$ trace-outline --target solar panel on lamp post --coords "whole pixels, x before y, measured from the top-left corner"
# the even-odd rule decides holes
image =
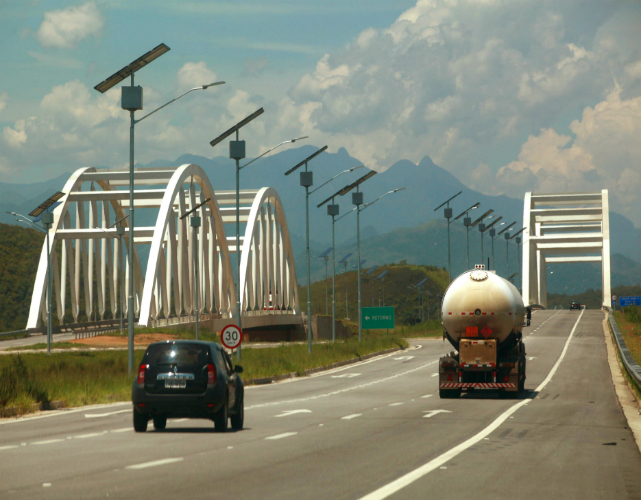
[[[447,220],[447,227],[448,249],[448,283],[451,283],[451,260],[450,237],[450,220],[452,217],[452,210],[449,205],[451,201],[462,193],[461,191],[450,198],[434,209],[435,211],[446,205],[446,207],[444,210],[444,215]]]
[[[210,87],[225,84],[223,81],[207,84],[193,88],[175,98],[139,119],[135,120],[135,111],[143,110],[143,91],[141,86],[134,87],[134,73],[171,49],[166,45],[162,43],[106,79],[94,87],[100,94],[105,92],[129,77],[131,85],[122,87],[121,102],[121,108],[130,111],[130,143],[129,168],[130,172],[129,193],[129,221],[130,231],[129,238],[128,261],[131,277],[129,281],[128,300],[128,374],[132,375],[134,362],[133,349],[134,319],[134,266],[133,257],[135,241],[134,236],[135,231],[134,212],[134,134],[135,125],[160,110],[191,92],[198,90],[205,90]]]
[[[235,140],[229,141],[229,154],[231,159],[235,160],[236,168],[236,275],[236,312],[238,327],[242,329],[242,318],[240,302],[241,293],[240,288],[240,263],[241,259],[240,236],[240,171],[273,150],[285,144],[292,143],[302,139],[307,138],[307,136],[297,138],[284,141],[273,147],[242,166],[240,166],[240,160],[244,158],[246,152],[245,141],[239,141],[239,130],[259,116],[264,113],[264,109],[260,108],[239,122],[210,142],[210,146],[214,147],[227,138],[235,134]],[[236,350],[237,361],[241,361],[242,353],[240,344]]]
[[[467,253],[467,269],[469,269],[469,227],[471,224],[471,217],[464,217],[464,225],[466,228]],[[477,208],[480,206],[480,202],[477,202],[469,208],[454,218],[452,222],[453,222],[468,214],[472,210]],[[449,218],[448,220],[448,232],[449,230]]]
[[[405,189],[406,188],[398,188],[388,192],[380,196],[372,202],[362,205],[363,200],[362,195],[359,191],[360,184],[373,176],[376,173],[372,171],[351,185],[346,187],[342,191],[346,192],[354,187],[357,187],[357,192],[353,194],[352,199],[356,207],[338,219],[345,217],[355,210],[357,213],[357,250],[359,262],[358,271],[358,322],[359,342],[361,341],[362,335],[362,330],[361,283],[360,250],[360,213],[386,196]]]
[[[327,205],[327,214],[332,217],[332,264],[333,268],[332,287],[332,338],[334,343],[336,337],[335,326],[336,317],[335,300],[335,284],[336,270],[335,247],[335,226],[336,218],[339,214],[339,205],[334,203],[335,197],[342,193],[345,188],[343,188],[332,195],[316,206],[318,208],[331,201],[331,203]],[[309,193],[311,194],[341,175],[365,167],[361,166],[357,166],[341,172],[333,177],[328,181],[324,183],[311,192]]]
[[[305,171],[300,173],[300,185],[305,187],[306,196],[305,200],[306,214],[306,252],[307,274],[307,309],[308,337],[308,353],[311,354],[312,350],[312,329],[311,306],[311,288],[310,265],[309,221],[309,189],[313,184],[313,172],[308,171],[308,163],[327,149],[327,145],[324,146],[289,170],[283,175],[287,176],[299,168],[304,165]]]
[[[496,221],[495,221],[491,224],[487,225],[482,221],[478,224],[479,230],[481,234],[481,262],[483,265],[484,261],[484,235],[485,231],[489,229]],[[494,218],[492,217],[494,216],[490,215],[486,218],[489,219]]]
[[[66,194],[61,192],[57,192],[29,213],[29,216],[36,218],[32,221],[25,216],[14,212],[6,212],[16,217],[22,217],[16,221],[24,223],[37,230],[46,234],[46,241],[47,277],[46,307],[47,315],[47,354],[51,355],[52,329],[52,312],[51,308],[52,286],[51,259],[51,246],[49,234],[54,221],[53,210],[61,203],[57,201]],[[46,229],[46,230],[34,224],[40,220]]]

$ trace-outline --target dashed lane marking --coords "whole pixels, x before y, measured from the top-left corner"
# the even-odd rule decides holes
[[[424,418],[430,418],[440,413],[453,413],[450,411],[439,409],[440,410],[436,410],[424,411],[424,413],[428,413],[422,417]]]
[[[295,414],[306,413],[312,413],[312,411],[311,410],[303,409],[299,409],[295,410],[290,410],[284,411],[280,414],[279,415],[275,415],[275,417],[283,417]]]
[[[284,433],[268,437],[264,438],[267,440],[276,440],[292,436],[293,436],[299,433],[296,432],[286,432],[288,433]]]
[[[183,461],[183,457],[179,457],[175,458],[170,458],[153,461],[132,465],[124,467],[125,469],[134,470],[138,470],[143,469],[175,463]]]
[[[34,445],[43,445],[56,443],[63,442],[66,440],[64,439],[50,439],[48,440],[36,441],[29,444]]]
[[[251,406],[244,408],[246,410],[300,402],[305,402],[324,398],[372,386],[384,382],[392,380],[417,371],[433,365],[439,361],[435,360],[428,363],[403,372],[398,373],[394,375],[362,384],[349,387],[318,395],[305,398],[295,399],[264,403]]]
[[[467,440],[421,466],[399,478],[360,498],[360,500],[382,500],[392,495],[444,465],[453,458],[457,456],[471,447],[478,443],[497,429],[513,414],[528,403],[531,399],[527,399],[519,402],[512,406],[481,431]],[[533,392],[537,393],[544,389],[551,380],[555,374],[566,354],[570,343],[582,316],[584,310],[582,310],[566,341],[559,357],[547,376]]]
[[[388,405],[390,406],[399,406],[405,404],[402,402],[398,402],[394,403]]]
[[[120,410],[112,412],[97,414],[84,414],[85,418],[98,418],[105,417],[118,414],[126,413],[130,413],[131,411],[130,409],[126,409],[124,410]]]
[[[360,414],[353,414],[342,417],[343,420],[350,420],[356,418],[360,416],[362,416],[362,414],[358,413]]]

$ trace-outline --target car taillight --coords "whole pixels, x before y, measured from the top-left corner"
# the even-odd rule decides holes
[[[214,385],[216,382],[216,375],[215,366],[212,364],[208,364],[207,367],[207,381],[208,385]]]
[[[216,367],[210,363],[210,364],[207,365],[207,385],[214,385],[216,382]]]
[[[141,364],[139,368],[138,374],[137,383],[142,384],[144,384],[145,380],[145,374],[147,366],[146,364]]]

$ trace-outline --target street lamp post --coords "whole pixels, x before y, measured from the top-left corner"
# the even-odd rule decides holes
[[[516,223],[516,221],[515,221],[508,225],[497,234],[497,236],[499,236],[505,233],[511,229]],[[506,279],[509,278],[509,257],[507,254],[507,250],[506,252],[506,259],[508,259]],[[505,236],[506,240],[506,246],[507,244],[508,239],[509,240],[509,234]]]
[[[307,309],[308,339],[308,353],[312,353],[312,336],[311,301],[311,288],[310,265],[310,253],[309,230],[309,197],[310,193],[309,189],[313,184],[313,172],[308,171],[308,163],[317,156],[328,148],[327,144],[284,174],[287,176],[304,164],[305,169],[304,172],[300,172],[300,185],[305,187],[306,230],[306,252],[307,274]]]
[[[449,205],[450,201],[451,201],[462,193],[461,191],[449,199],[434,209],[435,211],[446,205],[446,207],[444,210],[444,216],[447,220],[447,228],[448,250],[448,278],[450,284],[451,282],[451,264],[450,225],[450,220],[452,217],[452,210]]]
[[[124,220],[129,217],[126,215],[107,228],[107,229],[111,229],[116,225],[116,232],[118,240],[118,265],[120,269],[120,294],[119,298],[120,320],[120,334],[122,337],[124,328],[123,298],[124,290],[124,267],[123,246],[122,237],[125,232],[125,228],[123,224]],[[100,229],[107,234],[107,230],[95,226],[96,229]]]
[[[467,253],[467,269],[469,269],[469,232],[471,224],[471,218],[468,216],[464,218],[464,225],[466,228]],[[457,220],[464,216],[468,215],[470,211],[475,209],[480,206],[480,202],[477,202],[466,210],[464,211],[454,218],[452,222]]]
[[[323,258],[325,262],[326,273],[325,274],[325,278],[326,300],[326,315],[328,315],[328,309],[329,311],[328,302],[328,262],[329,258],[328,254],[332,251],[332,247],[330,247],[321,254],[320,253],[319,258]]]
[[[221,81],[196,87],[191,89],[154,110],[138,120],[135,119],[135,111],[143,109],[143,91],[141,86],[134,87],[134,76],[135,72],[170,50],[164,43],[156,47],[96,86],[95,90],[103,93],[130,76],[131,85],[122,87],[121,108],[130,111],[130,123],[129,186],[129,224],[130,228],[128,256],[129,269],[131,274],[129,282],[128,299],[128,374],[132,375],[134,366],[133,338],[134,332],[134,263],[133,258],[135,241],[134,236],[135,229],[134,216],[134,130],[136,124],[191,92],[197,90],[204,90],[210,87],[225,84]]]
[[[504,237],[506,241],[506,278],[510,277],[509,276],[509,242],[510,236],[509,232],[506,232],[504,236]]]
[[[363,205],[363,193],[360,192],[359,188],[360,184],[355,184],[357,192],[352,194],[352,202],[356,207],[341,217],[342,218],[348,215],[353,211],[357,211],[357,248],[358,270],[358,307],[357,311],[358,315],[358,326],[359,342],[361,341],[362,335],[361,292],[361,271],[360,248],[360,213],[386,196],[405,189],[406,188],[398,188],[387,192],[368,204]],[[363,180],[367,180],[364,177]]]
[[[346,319],[349,320],[348,296],[348,289],[347,278],[345,275],[345,289],[346,309]],[[348,266],[348,262],[346,259],[343,261],[344,269],[344,275],[346,274],[347,264]]]

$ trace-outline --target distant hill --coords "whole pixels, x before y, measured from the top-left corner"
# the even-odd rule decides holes
[[[548,294],[548,308],[553,309],[557,307],[561,308],[568,309],[571,301],[576,300],[583,304],[589,309],[600,309],[602,302],[602,293],[600,289],[591,289],[577,294]],[[617,286],[612,289],[612,293],[618,297],[625,296],[641,296],[641,285],[633,286]]]
[[[27,320],[38,262],[44,239],[44,235],[35,230],[0,223],[0,332],[20,330],[25,328]]]
[[[433,211],[441,202],[460,191],[464,192],[451,204],[455,216],[476,202],[481,202],[481,208],[472,212],[476,217],[491,207],[508,222],[517,221],[516,228],[522,227],[523,200],[502,196],[488,196],[468,188],[449,172],[437,166],[427,155],[417,164],[403,159],[364,183],[365,202],[370,202],[391,189],[405,187],[404,191],[388,196],[361,213],[363,258],[368,260],[367,265],[402,261],[442,267],[447,265],[446,226],[442,210]],[[258,188],[270,185],[277,190],[285,207],[297,264],[299,283],[303,283],[305,264],[305,228],[304,193],[297,174],[283,176],[286,170],[318,149],[314,145],[286,150],[260,160],[241,172],[241,188]],[[625,217],[611,212],[610,220],[613,261],[613,284],[639,284],[641,254],[641,232]],[[312,272],[315,280],[324,277],[324,262],[315,257],[331,245],[331,218],[327,216],[325,207],[316,208],[317,204],[342,187],[366,173],[366,168],[342,176],[310,197],[310,217],[312,260]],[[23,185],[0,183],[0,222],[15,223],[5,211],[28,212],[56,190],[61,190],[68,174],[49,181]],[[223,156],[208,158],[186,154],[174,160],[157,160],[140,167],[168,167],[194,162],[204,168],[216,190],[231,190],[235,188],[235,169],[233,161]],[[573,264],[553,267],[548,282],[550,292],[572,292],[601,286],[598,265]],[[316,186],[335,175],[361,163],[342,148],[334,153],[323,153],[310,163]],[[355,215],[351,214],[336,223],[337,258],[355,248]],[[452,271],[455,276],[465,269],[465,231],[460,220],[452,223]],[[470,233],[471,264],[480,259],[479,232],[473,229]],[[144,225],[153,225],[156,220],[152,209],[142,209],[137,212],[137,221]],[[496,241],[496,259],[499,272],[505,268],[505,240]],[[336,197],[343,215],[352,209],[351,196]],[[519,270],[514,247],[514,264],[510,265],[510,274]],[[147,247],[139,249],[144,264]],[[484,240],[489,249],[489,237]],[[231,225],[227,230],[233,232]]]
[[[442,295],[448,283],[447,273],[442,269],[431,266],[410,265],[404,262],[379,267],[370,275],[363,273],[361,277],[362,307],[383,306],[383,282],[374,278],[387,271],[384,282],[385,294],[384,306],[395,306],[396,324],[403,325],[414,324],[418,317],[418,291],[409,288],[428,278],[423,287],[425,295],[424,315],[427,320],[428,302],[427,294],[430,294],[429,307],[431,320],[437,317],[440,300],[435,299],[436,294]],[[357,308],[358,292],[356,271],[350,271],[336,275],[336,317],[341,319],[346,317],[346,284],[350,319],[357,321]],[[326,286],[328,299],[328,314],[331,315],[332,301],[331,297],[332,285],[331,274],[328,280],[318,281],[312,284],[312,314],[326,314]],[[302,312],[307,310],[307,286],[299,286],[299,295]]]

